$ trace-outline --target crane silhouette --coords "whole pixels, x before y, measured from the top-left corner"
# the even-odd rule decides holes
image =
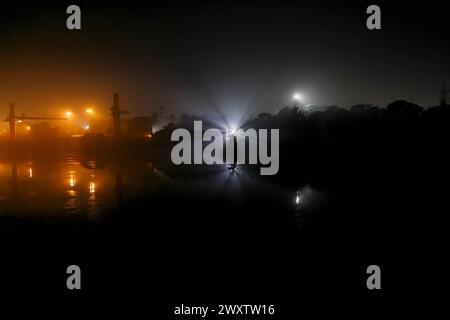
[[[14,103],[10,103],[9,106],[9,115],[7,119],[4,120],[9,123],[9,128],[11,141],[15,138],[16,134],[16,120],[22,120],[20,121],[27,120],[67,120],[67,118],[59,117],[51,117],[31,116],[27,116],[23,113],[20,117],[15,115],[15,110],[16,104]]]
[[[9,103],[9,116],[4,120],[9,123],[9,128],[11,141],[15,139],[16,133],[16,121],[19,120],[21,121],[26,120],[68,120],[68,118],[62,117],[57,117],[35,116],[26,116],[24,112],[21,116],[16,116],[15,112],[16,104],[14,103]],[[114,124],[114,134],[116,138],[120,136],[120,118],[122,115],[129,114],[129,112],[120,108],[119,103],[119,94],[114,92],[113,97],[113,105],[110,109]],[[25,110],[25,108],[21,107],[20,108]],[[27,110],[28,111],[34,113],[33,111]]]

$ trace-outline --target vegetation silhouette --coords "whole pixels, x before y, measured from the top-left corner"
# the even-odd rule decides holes
[[[437,162],[445,163],[448,158],[443,148],[448,139],[450,128],[450,106],[441,106],[425,108],[404,100],[397,100],[383,108],[369,104],[358,104],[346,109],[335,106],[324,107],[310,106],[306,109],[295,106],[282,108],[275,114],[263,113],[244,121],[240,128],[268,129],[275,128],[280,130],[280,171],[273,179],[291,178],[297,174],[303,178],[306,176],[313,177],[316,182],[322,178],[327,180],[336,175],[347,175],[355,171],[362,170],[368,175],[377,175],[381,172],[388,172],[393,169],[392,165],[397,162],[402,162],[403,168],[411,168],[411,173],[427,166],[433,166]],[[206,118],[183,115],[178,123],[171,123],[154,135],[149,145],[153,161],[159,166],[171,167],[170,150],[174,143],[170,141],[171,132],[176,128],[181,127],[192,130],[193,120],[203,120],[203,130],[214,127],[214,123],[208,122]]]

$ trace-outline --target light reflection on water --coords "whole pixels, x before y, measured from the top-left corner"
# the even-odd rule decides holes
[[[294,216],[300,225],[305,219],[307,215],[321,208],[328,203],[328,198],[325,193],[318,190],[314,189],[307,185],[300,188],[294,193],[292,202],[295,210]]]
[[[104,208],[108,209],[108,205],[113,205],[114,195],[114,176],[105,170],[96,168],[95,161],[86,166],[72,157],[64,161],[0,161],[0,215],[21,215],[25,216],[66,214],[75,215],[83,215],[94,218],[101,213],[98,203],[108,204]]]
[[[194,202],[198,200],[226,201],[237,204],[250,196],[259,196],[270,197],[280,202],[280,207],[290,207],[298,217],[319,198],[317,192],[309,187],[305,187],[297,191],[289,190],[262,178],[257,174],[239,166],[234,170],[230,170],[225,166],[210,167],[200,170],[193,175],[182,173],[166,173],[154,167],[151,163],[143,161],[125,165],[112,162],[108,164],[97,160],[81,160],[70,154],[63,161],[0,161],[0,215],[27,216],[59,216],[63,217],[78,216],[94,219],[110,214],[125,201],[136,199],[148,199],[157,191],[167,197],[183,195]],[[292,206],[292,194],[294,194],[294,205]],[[170,202],[166,205],[170,208]]]

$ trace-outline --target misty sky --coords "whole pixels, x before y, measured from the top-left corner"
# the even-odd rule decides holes
[[[425,106],[437,105],[441,81],[449,75],[449,32],[445,9],[440,2],[420,5],[399,0],[395,6],[377,2],[382,7],[382,31],[366,30],[366,8],[371,2],[340,2],[272,1],[130,1],[112,5],[105,1],[77,1],[82,10],[82,31],[70,31],[65,28],[67,3],[34,3],[31,7],[21,2],[19,7],[4,7],[1,12],[0,33],[0,117],[6,117],[7,102],[12,102],[43,114],[60,114],[62,109],[80,109],[89,104],[106,112],[112,103],[112,92],[119,92],[124,107],[136,116],[155,112],[158,106],[164,105],[167,113],[223,114],[232,118],[241,117],[249,113],[272,112],[285,105],[292,105],[292,94],[297,91],[302,93],[307,104],[348,106],[359,103],[370,103],[383,106],[396,99],[406,99]]]

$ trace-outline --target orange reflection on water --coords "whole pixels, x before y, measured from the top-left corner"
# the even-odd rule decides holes
[[[74,190],[68,190],[68,195],[71,197],[75,197],[76,195],[76,191]]]
[[[70,188],[74,188],[76,184],[76,180],[75,175],[73,171],[71,171],[71,173],[69,175],[69,184]]]
[[[89,192],[90,194],[94,194],[96,191],[95,177],[95,175],[91,175],[90,177],[89,188]]]
[[[109,212],[105,208],[115,207],[115,176],[104,167],[98,168],[95,160],[80,162],[76,157],[71,161],[62,160],[42,161],[19,160],[13,161],[0,160],[0,216],[5,215],[32,216],[38,213],[44,215],[55,215],[62,218],[61,212],[71,215],[84,215],[91,218],[96,217],[102,212]]]

